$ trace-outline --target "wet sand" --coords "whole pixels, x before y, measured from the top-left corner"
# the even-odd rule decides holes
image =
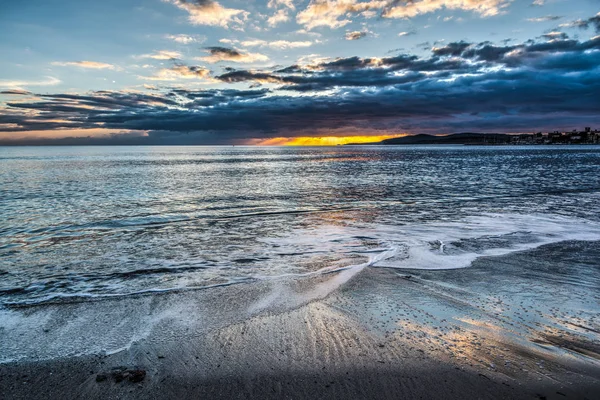
[[[136,296],[75,303],[25,307],[0,311],[0,392],[3,399],[77,398],[96,399],[301,398],[505,399],[509,398],[600,399],[600,242],[565,242],[511,255],[478,259],[469,269],[435,271],[371,268],[313,277],[263,281],[201,290]],[[145,371],[144,379],[121,378],[123,369]]]

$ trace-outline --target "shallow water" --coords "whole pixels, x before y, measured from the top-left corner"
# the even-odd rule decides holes
[[[591,146],[537,147],[425,147],[362,147],[322,148],[192,147],[90,147],[0,148],[0,303],[31,303],[82,296],[101,296],[202,287],[292,275],[305,275],[357,265],[377,267],[447,269],[468,267],[478,256],[503,254],[566,240],[599,240],[600,149]]]

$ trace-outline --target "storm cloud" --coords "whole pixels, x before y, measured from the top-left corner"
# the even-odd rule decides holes
[[[460,41],[433,48],[426,57],[403,53],[385,57],[348,57],[302,65],[298,64],[253,70],[227,68],[223,73],[211,75],[206,67],[177,65],[163,74],[176,73],[233,85],[230,89],[162,88],[151,93],[130,91],[96,91],[83,94],[54,93],[35,93],[13,90],[2,92],[11,98],[0,111],[0,132],[4,132],[3,143],[23,143],[11,138],[10,132],[17,138],[20,131],[64,129],[108,129],[129,132],[100,138],[63,139],[55,143],[184,144],[238,143],[250,138],[315,135],[325,131],[346,129],[392,133],[408,132],[446,133],[468,130],[513,132],[552,129],[571,129],[600,123],[600,36],[582,42],[561,35],[553,38],[541,38],[511,45],[500,45],[489,42],[475,43]],[[208,47],[209,56],[236,58],[245,54],[237,50],[224,47]],[[35,145],[49,141],[30,139]]]

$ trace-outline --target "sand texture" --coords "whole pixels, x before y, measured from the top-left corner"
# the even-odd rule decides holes
[[[8,309],[1,311],[0,389],[1,399],[251,399],[280,398],[291,399],[596,399],[600,398],[600,278],[599,243],[569,242],[505,256],[478,259],[470,268],[443,271],[405,270],[373,267],[305,278],[267,280],[217,288]]]

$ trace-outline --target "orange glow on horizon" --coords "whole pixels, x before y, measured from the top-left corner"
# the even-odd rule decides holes
[[[268,146],[331,146],[342,145],[352,143],[369,143],[378,142],[386,139],[404,136],[396,134],[396,135],[361,136],[338,136],[308,137],[280,137],[264,139],[252,139],[245,143],[249,145]]]
[[[120,129],[98,128],[83,128],[71,129],[61,128],[63,129],[49,130],[26,131],[4,132],[0,132],[0,141],[15,141],[33,139],[53,139],[76,138],[86,138],[84,137],[97,138],[110,137],[114,135],[117,136],[124,133],[137,133],[141,136],[145,136],[147,134],[143,131],[129,131]],[[66,123],[63,120],[45,120],[49,122],[57,122]]]

